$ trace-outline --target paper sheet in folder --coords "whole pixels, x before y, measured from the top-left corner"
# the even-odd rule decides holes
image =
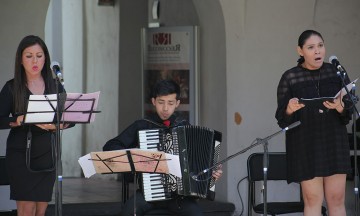
[[[159,151],[138,149],[126,149],[122,150],[99,152],[92,152],[79,158],[78,161],[83,171],[85,177],[88,178],[97,173],[103,174],[107,173],[132,172],[128,156],[128,152],[130,153],[133,163],[136,172],[149,173],[154,173],[152,172],[161,173],[172,174],[178,177],[182,177],[181,172],[180,164],[178,155],[174,155]]]
[[[331,97],[327,97],[311,98],[301,98],[299,99],[299,103],[302,103],[308,106],[312,106],[321,108],[325,108],[323,104],[323,102],[328,101],[333,102],[339,95],[345,96],[347,93],[345,89],[345,87],[343,87],[335,96]],[[348,84],[347,84],[346,88],[350,91],[355,83],[357,82],[358,78],[356,79]]]

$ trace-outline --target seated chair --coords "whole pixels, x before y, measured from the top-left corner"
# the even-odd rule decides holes
[[[9,185],[9,181],[6,169],[6,165],[5,161],[6,157],[4,156],[0,156],[0,186],[2,186]],[[17,211],[15,210],[4,209],[0,209],[0,215],[5,216],[15,216],[17,215]]]
[[[0,185],[9,185],[9,182],[6,170],[5,157],[6,156],[0,156]]]
[[[235,205],[232,203],[226,202],[212,201],[204,199],[199,201],[199,204],[203,210],[204,215],[209,216],[231,216],[235,210]],[[122,200],[125,204],[126,201],[134,192],[132,188],[130,190],[129,180],[129,176],[125,177],[127,176],[123,174],[122,173],[120,178],[122,182]],[[149,211],[144,215],[147,216],[169,216],[173,215],[172,213],[165,209],[154,209]]]
[[[264,214],[264,203],[259,202],[255,202],[255,191],[259,191],[256,187],[257,183],[264,181],[263,163],[263,159],[264,153],[254,153],[249,156],[247,161],[248,181],[248,215],[252,215],[253,211],[258,214]],[[268,161],[267,182],[274,181],[284,181],[285,184],[287,184],[286,179],[287,179],[286,172],[286,154],[282,152],[268,152]],[[298,201],[280,201],[272,202],[267,199],[267,214],[274,216],[276,215],[292,213],[303,212],[304,208],[304,203],[300,196]],[[326,216],[326,209],[323,205],[322,210],[322,215]],[[279,193],[285,193],[282,189]]]

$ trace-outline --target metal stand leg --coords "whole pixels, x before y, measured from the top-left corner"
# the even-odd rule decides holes
[[[136,202],[136,197],[137,193],[136,195],[137,191],[137,176],[135,171],[134,173],[134,216],[136,216],[136,205],[137,207]]]
[[[263,189],[263,194],[264,212],[263,216],[267,216],[267,179],[268,163],[268,143],[266,140],[263,144],[264,146],[263,163],[263,171],[264,175],[263,184],[264,188]]]

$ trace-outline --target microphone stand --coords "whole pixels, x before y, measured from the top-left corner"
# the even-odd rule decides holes
[[[263,187],[264,187],[263,191],[263,195],[264,211],[264,215],[266,216],[267,214],[267,172],[269,164],[268,157],[268,140],[261,140],[261,139],[257,142],[263,142],[264,151],[263,158],[263,180]]]
[[[264,148],[263,164],[264,178],[264,191],[263,195],[264,209],[264,213],[263,215],[267,216],[267,180],[268,160],[268,140],[279,134],[295,127],[296,127],[302,123],[298,121],[290,125],[271,135],[264,138],[265,139],[257,138],[251,145],[244,149],[232,155],[231,155],[224,159],[216,163],[212,166],[206,169],[205,169],[197,174],[194,174],[190,173],[191,177],[195,180],[197,181],[198,176],[202,175],[213,169],[219,165],[220,165],[241,154],[258,145],[263,144]]]
[[[355,205],[355,215],[358,215],[359,211],[359,176],[357,164],[357,145],[356,124],[356,117],[359,116],[359,113],[356,107],[357,106],[355,106],[359,99],[358,98],[355,94],[355,85],[354,83],[352,87],[351,94],[349,91],[346,84],[345,85],[345,80],[346,72],[343,72],[343,74],[340,72],[337,73],[340,78],[341,78],[342,84],[344,86],[345,90],[349,96],[352,106],[352,116],[353,124],[354,154],[354,191],[355,199],[354,197]]]
[[[60,105],[61,105],[59,89],[59,83],[60,81],[56,75],[52,75],[55,77],[55,82],[57,98],[56,115],[56,119],[55,128],[56,126],[55,135],[55,151],[56,169],[55,194],[55,216],[62,216],[62,172],[61,147],[60,126]]]

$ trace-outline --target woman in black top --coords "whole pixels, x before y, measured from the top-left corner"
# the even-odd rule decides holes
[[[324,41],[320,33],[312,30],[307,30],[300,35],[297,50],[300,56],[297,66],[286,71],[282,76],[277,89],[278,106],[276,116],[279,126],[283,128],[296,121],[301,121],[301,125],[286,132],[287,172],[289,182],[300,182],[305,205],[304,215],[320,215],[322,203],[325,197],[327,204],[329,215],[346,215],[344,203],[345,195],[346,174],[351,170],[350,163],[349,148],[346,124],[348,124],[351,117],[349,110],[342,101],[343,94],[333,101],[326,101],[317,105],[305,105],[298,100],[302,98],[314,98],[335,96],[342,87],[342,82],[334,66],[324,62],[325,52]],[[348,76],[345,81],[349,83]]]
[[[57,92],[55,83],[51,73],[49,52],[43,40],[39,37],[30,35],[23,38],[19,45],[16,53],[14,78],[10,80],[5,84],[0,93],[0,129],[7,129],[11,128],[7,141],[6,158],[7,169],[10,183],[10,198],[16,201],[18,215],[29,215],[44,216],[48,203],[52,197],[52,193],[55,180],[54,160],[53,153],[54,148],[52,140],[54,136],[55,124],[22,125],[27,107],[27,101],[31,94],[35,95],[52,94]],[[27,148],[27,140],[31,136],[31,148]],[[59,93],[64,91],[59,83]]]

